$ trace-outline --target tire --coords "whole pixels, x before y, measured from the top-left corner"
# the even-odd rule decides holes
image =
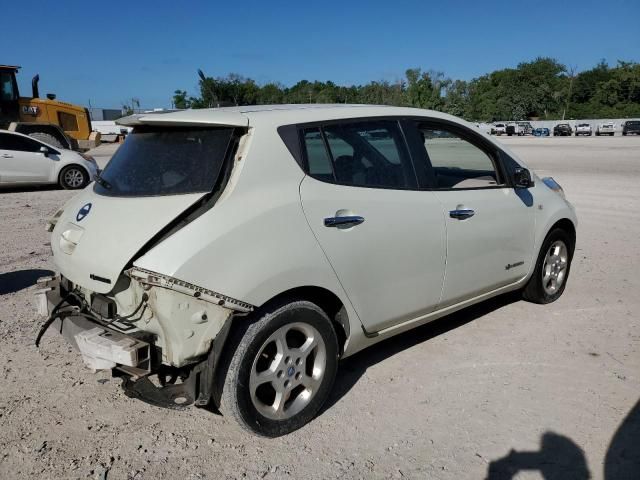
[[[533,273],[522,293],[524,299],[532,303],[545,304],[556,301],[563,294],[569,276],[571,263],[575,247],[573,238],[564,229],[554,228],[546,237],[541,247]],[[554,277],[556,282],[555,288],[553,284]],[[561,250],[564,245],[564,252]]]
[[[316,305],[307,301],[296,301],[275,307],[257,315],[254,321],[247,324],[244,330],[235,331],[227,358],[226,372],[220,372],[224,379],[221,402],[221,411],[234,417],[240,426],[252,433],[266,437],[276,437],[290,433],[302,427],[313,419],[330,395],[337,371],[339,351],[336,333],[326,313]],[[317,342],[310,348],[302,348],[310,342]],[[285,394],[288,398],[280,400]],[[237,322],[246,322],[245,318]]]
[[[59,140],[53,136],[47,133],[41,132],[35,132],[28,134],[28,136],[41,141],[50,145],[61,149],[65,148]]]
[[[85,169],[77,165],[69,165],[62,169],[59,176],[59,183],[61,187],[68,190],[72,190],[84,188],[90,182],[89,176]]]

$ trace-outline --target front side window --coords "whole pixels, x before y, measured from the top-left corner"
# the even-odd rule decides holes
[[[18,135],[8,134],[0,134],[0,150],[6,150],[28,152],[39,152],[42,145],[35,141]]]
[[[321,180],[330,181],[344,185],[378,188],[408,189],[416,187],[416,180],[412,165],[405,148],[400,130],[396,121],[376,121],[327,125],[319,131],[323,135],[330,155],[332,173],[331,177],[325,166],[324,179],[313,172],[314,166],[320,164],[318,158],[323,158],[319,148],[315,136],[310,138],[306,133],[304,139],[310,175]]]
[[[500,177],[492,157],[483,149],[470,142],[454,130],[443,127],[420,126],[419,130],[435,177],[436,187],[442,189],[456,189],[494,187],[501,185]]]
[[[128,197],[172,195],[213,191],[216,184],[233,134],[233,128],[176,128],[146,127],[142,126],[134,130],[112,158],[94,186],[95,192],[103,195]]]

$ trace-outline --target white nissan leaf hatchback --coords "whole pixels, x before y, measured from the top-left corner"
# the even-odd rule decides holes
[[[499,294],[519,289],[526,300],[546,304],[560,298],[566,285],[576,239],[576,215],[556,181],[535,177],[510,150],[462,120],[442,113],[409,108],[345,105],[295,105],[225,108],[135,115],[121,122],[134,128],[96,182],[67,203],[49,222],[54,259],[61,275],[40,279],[39,308],[48,317],[37,339],[51,326],[77,348],[88,368],[109,369],[122,378],[126,394],[154,404],[176,409],[211,404],[256,434],[273,437],[298,429],[315,416],[331,392],[339,360],[387,338]]]

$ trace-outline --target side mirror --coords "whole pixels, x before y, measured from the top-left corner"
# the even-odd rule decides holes
[[[43,154],[46,157],[48,157],[49,153],[49,151],[47,147],[45,146],[41,146],[39,150],[39,152]]]
[[[525,168],[516,168],[513,175],[513,182],[515,188],[530,188],[534,186],[534,183],[531,177],[529,170]]]

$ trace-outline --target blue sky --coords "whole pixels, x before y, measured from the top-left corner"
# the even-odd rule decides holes
[[[551,56],[580,70],[592,68],[601,58],[614,65],[618,59],[640,61],[640,0],[507,1],[347,1],[320,0],[315,2],[245,1],[226,2],[178,0],[93,2],[71,0],[5,1],[1,10],[4,42],[0,54],[0,63],[22,65],[19,81],[22,95],[30,94],[30,78],[40,72],[41,93],[55,92],[58,98],[86,105],[117,108],[130,97],[140,98],[143,107],[168,107],[176,87],[197,94],[197,68],[202,68],[208,75],[221,76],[234,71],[262,83],[278,80],[288,86],[301,79],[331,80],[339,84],[361,84],[373,80],[396,80],[411,66],[442,71],[452,78],[470,79],[496,69],[511,67],[539,56]]]

